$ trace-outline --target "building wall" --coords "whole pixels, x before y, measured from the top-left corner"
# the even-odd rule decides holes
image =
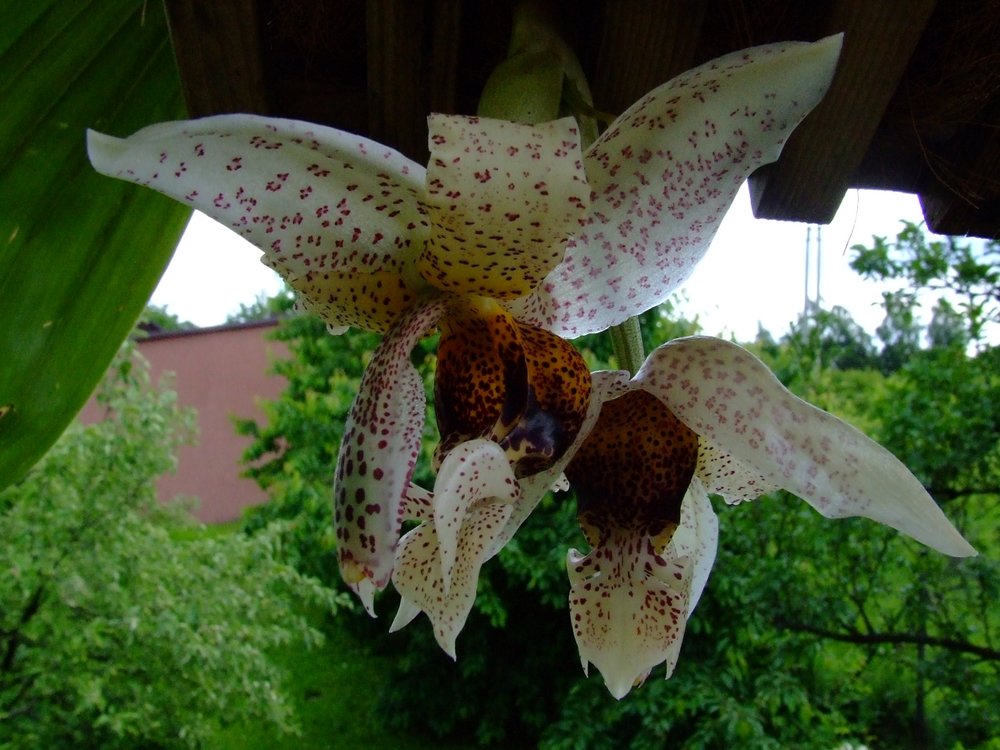
[[[267,340],[267,334],[274,329],[274,322],[220,327],[156,335],[138,342],[138,349],[151,364],[151,375],[154,384],[165,371],[174,373],[173,389],[177,390],[179,405],[197,410],[199,432],[198,445],[180,448],[178,471],[161,478],[158,485],[159,498],[165,502],[181,495],[199,499],[193,514],[204,523],[217,523],[237,519],[244,508],[264,502],[268,498],[253,480],[241,477],[241,455],[252,439],[235,434],[232,417],[264,419],[258,403],[278,397],[285,386],[285,379],[267,373],[272,359],[288,356],[283,344]],[[92,401],[80,416],[86,422],[101,418]]]

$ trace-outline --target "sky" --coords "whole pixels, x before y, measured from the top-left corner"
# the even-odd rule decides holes
[[[807,224],[753,219],[748,192],[744,186],[723,222],[708,253],[685,286],[678,307],[687,318],[697,315],[705,333],[732,335],[740,342],[754,339],[759,323],[779,337],[803,309]],[[223,323],[227,315],[254,301],[258,294],[274,294],[282,287],[279,276],[259,262],[261,252],[230,230],[199,213],[194,214],[169,266],[151,298],[151,303],[165,307],[180,318],[204,327]],[[862,326],[872,332],[883,319],[878,305],[884,286],[862,280],[849,268],[852,244],[870,244],[873,235],[895,237],[903,219],[919,222],[923,219],[914,195],[881,191],[849,190],[832,224],[822,227],[821,304],[828,309],[836,305],[845,306]],[[815,259],[811,261],[811,294],[815,298]],[[815,258],[815,227],[812,231]]]

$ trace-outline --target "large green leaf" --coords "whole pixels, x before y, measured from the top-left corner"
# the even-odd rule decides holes
[[[0,309],[0,489],[21,477],[48,448],[83,405],[133,324],[168,262],[190,211],[154,193],[97,175],[87,162],[84,136],[87,126],[122,136],[155,121],[180,118],[185,113],[162,5],[128,0],[38,0],[0,5]]]

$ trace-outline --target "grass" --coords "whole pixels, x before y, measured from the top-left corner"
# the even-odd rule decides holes
[[[322,628],[327,638],[321,647],[306,651],[302,646],[290,646],[274,653],[274,658],[289,674],[287,689],[295,708],[301,735],[281,735],[269,723],[261,722],[230,726],[220,730],[208,748],[214,750],[352,750],[359,747],[368,750],[472,750],[478,747],[473,743],[443,742],[432,738],[414,737],[385,727],[384,717],[377,710],[378,697],[389,678],[387,658],[371,655],[366,644],[344,626],[342,618],[352,617],[351,613],[343,612]],[[241,520],[225,524],[213,525],[190,524],[171,528],[171,537],[182,540],[224,537],[241,529]]]
[[[476,747],[473,743],[458,744],[411,736],[386,729],[377,711],[377,697],[387,677],[385,659],[369,655],[365,646],[350,632],[334,623],[328,630],[327,640],[321,648],[310,651],[292,648],[275,655],[291,675],[290,689],[302,731],[300,736],[280,735],[264,724],[229,727],[219,733],[211,747],[216,750],[345,750],[357,748],[368,750],[471,750]]]

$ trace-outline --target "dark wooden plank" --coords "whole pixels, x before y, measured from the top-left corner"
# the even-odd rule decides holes
[[[1000,239],[1000,140],[983,138],[981,132],[966,137],[961,130],[953,139],[955,147],[949,155],[951,161],[941,156],[933,157],[928,166],[936,178],[935,185],[919,195],[922,209],[929,228],[936,233],[959,235],[965,234],[991,239]]]
[[[258,15],[255,0],[165,0],[168,22],[189,115],[193,117],[232,112],[267,113],[267,106],[257,24]]]
[[[888,104],[894,94],[935,5],[935,0],[913,0],[904,4],[888,0],[839,0],[834,3],[825,33],[846,32],[843,51],[834,83],[823,101],[790,138],[779,162],[758,171],[750,180],[752,204],[757,217],[825,223],[832,219],[866,154]]]
[[[456,113],[456,83],[460,38],[461,0],[432,0],[433,27],[429,57],[429,109],[433,112]]]
[[[694,0],[610,0],[604,5],[597,65],[592,87],[595,107],[617,115],[650,90],[692,66],[707,3]]]
[[[368,117],[369,135],[374,139],[392,146],[418,161],[425,162],[427,154],[426,140],[427,136],[426,119],[429,109],[424,83],[428,57],[424,53],[424,41],[428,11],[426,4],[417,0],[370,0],[367,5],[366,28],[368,72]]]

